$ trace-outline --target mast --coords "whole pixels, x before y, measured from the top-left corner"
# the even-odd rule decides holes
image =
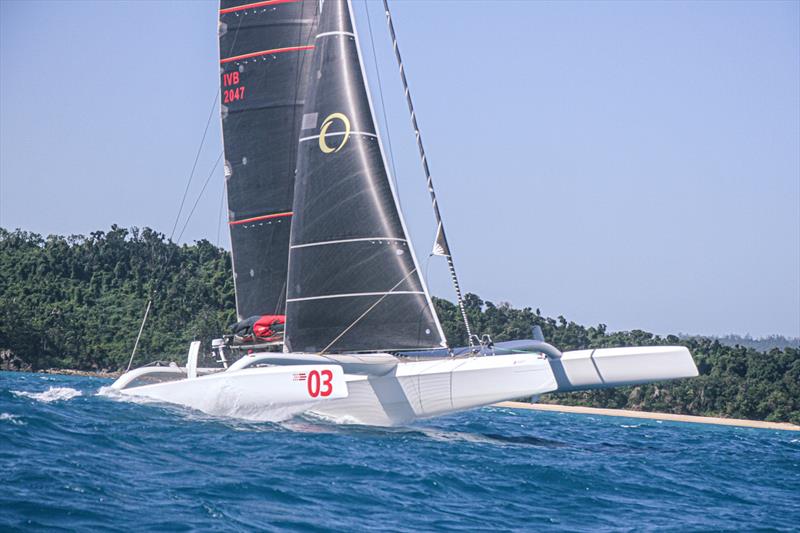
[[[404,90],[412,124],[415,134],[418,149],[428,188],[437,225],[437,232],[432,254],[446,257],[452,283],[456,293],[458,306],[466,329],[469,345],[474,346],[472,332],[466,312],[463,298],[452,255],[447,240],[442,219],[419,128],[417,122],[415,110],[407,81],[387,0],[383,0],[386,18]]]

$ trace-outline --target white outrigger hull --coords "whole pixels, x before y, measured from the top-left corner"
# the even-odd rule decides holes
[[[189,407],[209,414],[255,420],[281,420],[306,411],[342,422],[385,426],[406,424],[418,419],[432,417],[483,406],[506,400],[533,397],[549,392],[620,386],[694,376],[698,373],[689,351],[683,347],[643,347],[639,348],[615,348],[566,352],[560,357],[551,357],[537,351],[500,355],[447,357],[413,360],[382,354],[367,356],[263,353],[245,356],[226,370],[194,369],[191,360],[187,367],[144,367],[124,374],[111,386],[122,394]]]

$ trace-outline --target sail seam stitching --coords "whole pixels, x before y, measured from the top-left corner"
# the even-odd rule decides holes
[[[390,241],[407,242],[408,239],[388,237],[368,237],[366,238],[358,238],[338,240],[324,241],[295,245],[293,245],[289,248],[294,249],[308,247],[354,242],[371,241]]]
[[[239,225],[248,223],[252,223],[264,220],[272,219],[277,218],[289,217],[293,215],[293,212],[285,212],[283,213],[277,213],[264,215],[238,220],[228,222],[229,225]]]
[[[287,299],[287,302],[295,302],[311,300],[327,299],[351,297],[364,296],[375,296],[398,295],[423,294],[425,293],[421,291],[390,291],[386,292],[376,292],[354,293],[348,293],[318,296],[298,298],[293,298]]]
[[[224,64],[230,62],[272,54],[285,53],[285,52],[313,50],[316,46],[312,45],[299,45],[301,46],[296,46],[272,49],[254,52],[230,57],[221,59],[219,63]]]
[[[337,35],[345,35],[353,37],[355,37],[354,33],[350,32],[340,31],[331,31],[329,32],[324,32],[316,35],[315,39],[318,38],[326,36]]]
[[[264,0],[264,1],[240,5],[218,10],[220,14],[226,14],[243,10],[252,9],[286,3],[294,3],[301,0]]]
[[[352,135],[361,135],[370,137],[377,138],[377,135],[369,132],[352,131],[350,132],[336,132],[326,133],[325,137],[339,136],[347,134]],[[317,135],[300,138],[300,142],[317,139],[321,136],[318,133]]]

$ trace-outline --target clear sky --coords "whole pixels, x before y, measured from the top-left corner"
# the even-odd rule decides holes
[[[585,324],[606,323],[612,329],[640,328],[660,333],[800,334],[800,2],[634,2],[394,1],[395,22],[451,244],[464,288],[492,301],[532,307]],[[0,226],[44,233],[83,234],[112,225],[149,227],[169,234],[218,84],[215,2],[104,2],[0,0]],[[368,3],[403,207],[423,264],[433,239],[433,220],[379,2]],[[223,177],[217,170],[182,240],[208,239],[228,247],[227,231],[219,216]],[[220,150],[219,120],[214,119],[188,202],[192,203]],[[443,259],[433,258],[427,268],[433,293],[453,299]],[[363,0],[353,0],[374,92],[378,93]]]

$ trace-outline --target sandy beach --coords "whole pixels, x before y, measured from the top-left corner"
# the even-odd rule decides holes
[[[502,407],[543,411],[549,411],[622,417],[673,421],[694,423],[698,423],[780,430],[800,431],[800,426],[788,423],[783,423],[726,418],[697,416],[651,412],[615,409],[609,409],[574,406],[568,406],[549,404],[535,404],[509,401],[495,404],[495,406]]]

